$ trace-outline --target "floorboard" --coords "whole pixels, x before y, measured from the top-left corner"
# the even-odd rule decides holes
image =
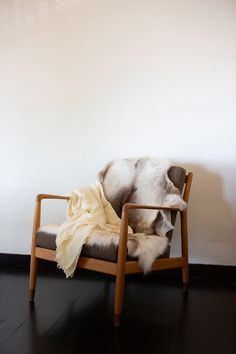
[[[23,271],[0,271],[1,290],[0,295],[0,354],[74,354],[80,352],[84,354],[152,354],[156,353],[167,354],[211,354],[236,354],[236,292],[230,279],[192,279],[188,295],[183,293],[180,279],[160,277],[155,274],[144,277],[140,275],[127,277],[122,325],[120,329],[113,328],[113,312],[114,278],[110,276],[88,271],[79,270],[73,279],[65,279],[61,271],[49,272],[39,272],[35,302],[30,305],[28,301],[28,273]]]

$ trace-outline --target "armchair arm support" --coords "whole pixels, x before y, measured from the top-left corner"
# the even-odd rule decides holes
[[[41,201],[44,199],[55,199],[68,200],[71,198],[68,196],[58,195],[44,194],[40,194],[36,196],[35,206],[34,213],[33,229],[32,236],[32,255],[34,252],[34,250],[36,246],[36,241],[37,231],[40,226],[41,216]]]
[[[128,232],[128,228],[129,210],[136,209],[145,209],[156,210],[173,211],[180,212],[181,214],[185,212],[186,211],[181,211],[180,209],[171,207],[166,207],[151,205],[146,205],[130,203],[126,203],[125,205],[124,203],[122,210],[121,223],[120,236],[118,250],[118,262],[119,266],[123,269],[124,272],[126,258],[127,256],[127,248]]]
[[[36,249],[37,241],[37,231],[40,225],[41,213],[41,201],[44,199],[61,199],[68,200],[71,198],[67,196],[52,195],[48,194],[38,194],[36,198],[35,204],[34,215],[33,225],[32,238],[31,255],[30,276],[29,286],[30,292],[30,300],[33,301],[34,297],[36,283],[37,263],[37,258],[35,253]]]
[[[59,195],[43,194],[39,194],[38,196],[37,194],[36,201],[40,201],[44,199],[59,199],[68,200],[71,198],[68,196]]]
[[[123,205],[122,213],[124,210],[137,209],[145,209],[158,210],[175,211],[180,211],[180,209],[171,207],[167,207],[151,205],[146,205],[131,203],[127,203]]]
[[[164,210],[180,212],[181,228],[181,239],[182,257],[184,257],[187,264],[188,260],[188,241],[187,218],[187,206],[185,210],[181,210],[177,208],[165,207],[150,205],[142,205],[130,203],[125,203],[122,210],[120,236],[118,248],[117,275],[121,279],[120,281],[124,282],[123,276],[125,272],[127,253],[128,228],[129,210],[136,209],[145,209]],[[186,284],[188,281],[188,270],[186,270],[184,277]]]

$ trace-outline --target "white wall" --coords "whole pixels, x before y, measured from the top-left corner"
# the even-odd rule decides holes
[[[190,262],[236,265],[236,35],[236,2],[232,0],[98,0],[19,0],[0,0],[0,41],[1,193],[1,253],[30,253],[32,217],[35,195],[41,192],[64,193],[76,187],[89,184],[96,180],[96,173],[108,161],[117,157],[150,155],[169,158],[195,172],[190,204]],[[56,213],[63,219],[58,202],[55,211],[50,211],[54,202],[48,202],[49,222],[57,221]],[[178,244],[174,242],[173,254],[178,253]]]

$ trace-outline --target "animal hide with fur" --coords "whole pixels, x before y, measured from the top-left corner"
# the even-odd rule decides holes
[[[182,210],[187,206],[181,197],[179,189],[175,186],[169,178],[168,172],[172,165],[168,160],[147,157],[138,159],[126,159],[111,161],[99,174],[99,180],[103,187],[105,196],[111,204],[120,218],[122,207],[127,202],[132,203],[171,207]],[[129,224],[135,233],[143,233],[147,235],[154,234],[165,238],[167,232],[173,229],[171,222],[170,212],[153,210],[137,209],[130,211]]]

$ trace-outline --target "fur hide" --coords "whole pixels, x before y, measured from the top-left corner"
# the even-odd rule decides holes
[[[99,180],[103,187],[104,193],[106,198],[112,205],[119,217],[121,217],[122,205],[128,202],[132,203],[161,206],[174,207],[178,208],[182,210],[187,206],[181,197],[179,189],[169,180],[168,172],[172,164],[167,160],[147,157],[138,159],[126,159],[111,161],[99,174]],[[157,235],[165,238],[167,232],[173,229],[170,212],[151,210],[138,209],[130,211],[129,224],[135,233],[143,233],[147,235]]]

